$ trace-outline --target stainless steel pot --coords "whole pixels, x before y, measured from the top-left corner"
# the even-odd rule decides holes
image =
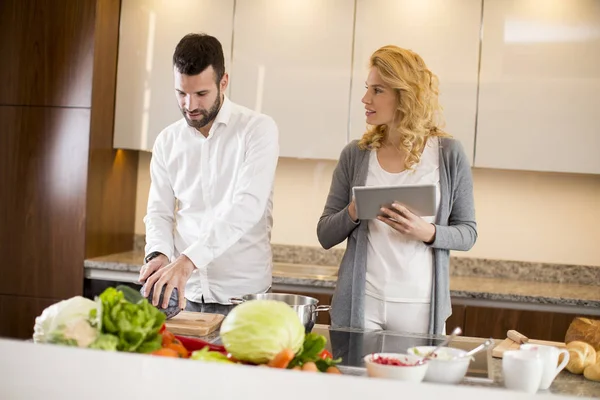
[[[251,294],[240,297],[230,298],[230,302],[237,305],[250,300],[274,300],[281,301],[287,304],[295,311],[303,325],[304,325],[307,333],[311,331],[316,321],[316,317],[319,312],[327,312],[331,310],[331,305],[318,305],[318,300],[314,298],[306,296],[292,294],[270,293],[264,293],[262,294]]]

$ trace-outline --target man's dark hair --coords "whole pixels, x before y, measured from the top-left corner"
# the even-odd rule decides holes
[[[173,55],[173,64],[180,73],[187,75],[196,75],[200,73],[210,66],[212,66],[216,74],[216,80],[217,84],[220,82],[225,72],[225,67],[223,51],[221,43],[214,37],[209,35],[190,33],[183,37],[177,45]]]

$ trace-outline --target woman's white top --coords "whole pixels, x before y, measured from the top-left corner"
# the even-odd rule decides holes
[[[430,303],[433,283],[433,250],[422,242],[409,237],[397,231],[380,221],[371,219],[368,223],[367,265],[366,282],[366,294],[379,299],[392,302]],[[419,163],[411,169],[398,173],[390,173],[384,170],[379,163],[376,150],[371,151],[366,186],[383,186],[409,184],[436,184],[436,215],[440,202],[439,165],[439,141],[435,138],[427,141]],[[422,218],[429,223],[434,223],[435,216]]]

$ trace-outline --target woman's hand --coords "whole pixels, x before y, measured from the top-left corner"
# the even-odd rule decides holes
[[[432,243],[435,239],[436,230],[434,224],[428,223],[408,210],[407,208],[400,204],[394,202],[391,209],[385,208],[381,208],[382,213],[386,216],[378,216],[377,219],[385,223],[399,232],[426,243]]]
[[[358,221],[358,220],[355,203],[354,198],[349,205],[348,208],[348,212],[351,218],[354,222]]]

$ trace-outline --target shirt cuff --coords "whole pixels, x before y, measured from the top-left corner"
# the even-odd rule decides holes
[[[156,245],[146,249],[144,259],[145,262],[145,257],[154,252],[158,252],[163,254],[164,255],[168,258],[169,262],[171,262],[173,257],[173,251],[168,249],[168,246],[160,245]]]

